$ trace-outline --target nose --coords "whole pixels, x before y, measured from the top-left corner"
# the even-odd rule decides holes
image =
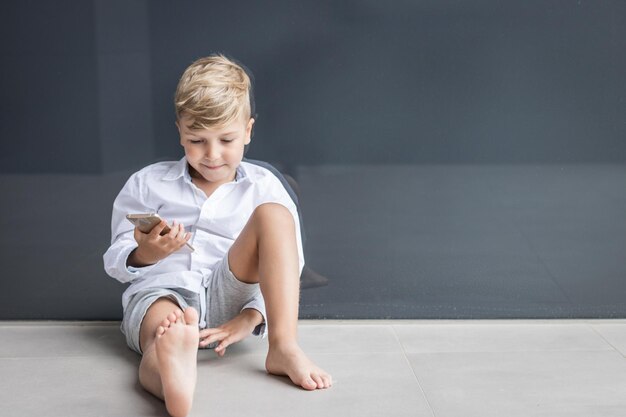
[[[214,145],[208,144],[206,148],[206,158],[209,160],[214,160],[219,159],[220,156],[219,147],[218,145]]]

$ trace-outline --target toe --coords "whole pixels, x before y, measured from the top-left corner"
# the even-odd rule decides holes
[[[173,312],[167,316],[167,318],[170,322],[171,323],[175,323],[177,321],[177,317],[175,313]]]
[[[162,336],[165,332],[165,328],[162,326],[160,326],[157,328],[156,335],[158,337]]]
[[[323,380],[321,376],[317,374],[312,374],[312,379],[315,381],[317,390],[318,389],[320,389],[324,388],[324,384]]]
[[[176,323],[181,324],[185,324],[183,312],[179,310],[178,309],[175,313],[176,317]]]
[[[324,384],[324,388],[328,388],[332,385],[331,381],[331,377],[328,375],[323,375],[322,378]]]
[[[198,324],[199,319],[197,311],[192,307],[189,307],[185,310],[184,315],[184,322],[187,324]]]
[[[305,389],[308,390],[314,390],[317,388],[317,384],[314,380],[309,377],[305,377],[300,385]]]
[[[164,327],[166,330],[170,325],[170,321],[166,318],[162,321],[161,326]]]
[[[174,312],[177,319],[182,318],[183,314],[182,310],[175,310],[175,312]]]

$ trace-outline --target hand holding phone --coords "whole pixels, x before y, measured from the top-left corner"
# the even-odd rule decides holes
[[[141,258],[145,261],[139,263],[146,264],[155,263],[180,249],[181,247],[186,246],[192,251],[196,250],[188,242],[191,237],[190,233],[185,232],[183,225],[174,223],[171,227],[156,213],[144,213],[140,214],[127,214],[126,219],[136,226],[135,231],[135,239],[139,245],[135,252],[141,250]]]
[[[125,217],[142,232],[145,233],[150,233],[154,227],[161,223],[162,219],[158,214],[154,213],[147,213],[145,214],[129,214]],[[159,235],[164,235],[170,232],[170,228],[168,224]]]

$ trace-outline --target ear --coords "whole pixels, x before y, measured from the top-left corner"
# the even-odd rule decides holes
[[[252,118],[251,117],[246,128],[246,131],[245,136],[246,136],[244,144],[247,145],[251,142],[252,134],[252,129],[256,119]]]

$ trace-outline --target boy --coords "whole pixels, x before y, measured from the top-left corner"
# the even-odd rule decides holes
[[[222,357],[228,346],[241,340],[251,333],[269,337],[269,348],[265,365],[268,373],[287,376],[297,385],[309,390],[328,388],[332,383],[331,376],[309,360],[297,344],[299,279],[304,263],[297,209],[278,179],[265,168],[242,161],[245,145],[250,144],[253,120],[250,106],[251,82],[243,67],[220,54],[196,60],[182,75],[175,94],[176,122],[186,156],[179,161],[153,164],[132,175],[114,202],[112,218],[112,244],[103,257],[107,274],[130,285],[123,295],[124,315],[121,328],[130,347],[143,355],[139,368],[139,382],[149,392],[165,401],[168,412],[175,417],[187,415],[191,407],[196,381],[197,348],[213,348]],[[125,214],[155,212],[172,221],[170,232],[161,236],[166,219],[147,234],[135,229],[125,218]],[[187,242],[195,248],[193,252],[187,248]]]

